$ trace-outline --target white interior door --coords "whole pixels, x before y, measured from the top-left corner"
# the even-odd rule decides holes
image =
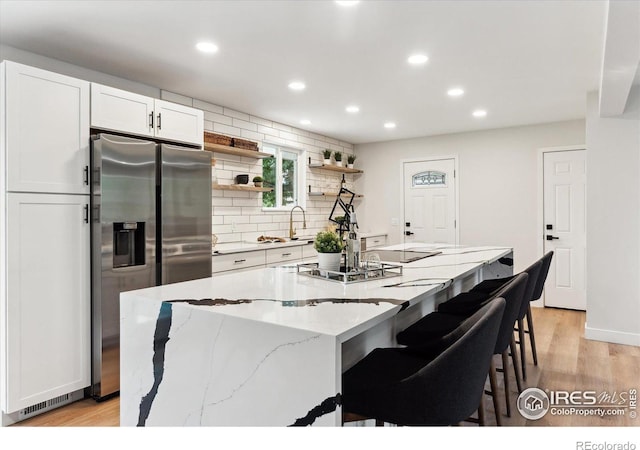
[[[451,158],[425,161],[409,162],[403,162],[404,198],[404,243],[419,242],[457,244],[456,228],[457,224],[456,186],[455,179],[455,160]]]
[[[544,153],[544,225],[545,229],[544,252],[555,251],[546,281],[544,301],[545,306],[557,307],[581,310],[586,310],[586,149]]]

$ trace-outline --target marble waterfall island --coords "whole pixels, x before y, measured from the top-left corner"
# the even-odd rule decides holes
[[[495,247],[447,248],[438,255],[404,264],[402,275],[393,278],[348,284],[302,276],[291,266],[258,269],[215,276],[210,278],[121,293],[121,360],[120,423],[124,426],[287,426],[292,425],[341,426],[341,374],[376,347],[395,346],[395,334],[448,298],[484,279],[507,276],[513,273],[512,249]]]

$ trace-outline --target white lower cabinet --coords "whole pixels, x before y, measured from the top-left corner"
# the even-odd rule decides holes
[[[361,238],[361,250],[363,251],[377,247],[386,245],[386,234],[378,235],[368,236],[365,238]]]
[[[295,246],[291,247],[287,247],[281,248],[269,249],[265,251],[266,255],[266,266],[276,266],[291,261],[299,261],[302,257],[302,251],[300,246]]]
[[[258,251],[251,251],[218,255],[212,257],[212,273],[225,272],[225,271],[246,269],[265,265],[265,253],[263,249]]]
[[[315,258],[317,257],[317,252],[311,243],[310,245],[306,245],[302,247],[302,259],[305,260]]]
[[[2,411],[8,414],[86,387],[90,384],[90,261],[88,211],[89,196],[81,195],[9,193],[2,228],[6,227],[2,244],[6,248],[2,253],[3,278],[7,287],[0,293],[2,344]]]
[[[311,244],[305,245],[285,246],[267,249],[221,254],[212,257],[212,274],[223,272],[261,267],[269,267],[278,266],[290,262],[296,262],[317,257],[317,253]]]

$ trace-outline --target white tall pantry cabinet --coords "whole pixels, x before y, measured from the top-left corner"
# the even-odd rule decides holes
[[[84,81],[11,62],[5,60],[0,67],[0,188],[0,392],[3,425],[18,419],[16,415],[62,402],[72,393],[76,394],[90,384],[90,319],[89,176],[90,82]]]

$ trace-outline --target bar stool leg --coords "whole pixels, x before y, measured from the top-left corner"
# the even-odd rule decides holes
[[[538,365],[537,353],[536,349],[534,331],[533,327],[532,314],[530,305],[529,305],[526,316],[527,318],[527,328],[529,333],[530,341],[532,349],[532,353],[534,365]]]
[[[518,393],[522,393],[523,390],[522,385],[520,373],[518,365],[517,350],[514,337],[511,339],[510,346],[511,354],[514,371],[518,392]],[[506,373],[506,368],[505,371]]]
[[[520,353],[522,373],[522,378],[525,382],[527,378],[526,371],[526,363],[525,342],[524,319],[518,319],[518,337],[520,349]]]
[[[489,376],[491,389],[490,393],[492,397],[495,414],[497,426],[502,426],[501,412],[500,411],[499,402],[497,396],[497,391],[496,370],[494,362],[492,357],[490,365]]]
[[[485,418],[484,403],[484,397],[482,397],[481,400],[480,404],[478,408],[478,420],[479,426],[485,426],[486,424]]]
[[[508,364],[508,352],[506,349],[502,354],[502,368],[504,384],[505,399],[506,407],[506,411],[507,417],[511,417],[511,409],[510,405],[509,392],[510,388],[509,385]]]

